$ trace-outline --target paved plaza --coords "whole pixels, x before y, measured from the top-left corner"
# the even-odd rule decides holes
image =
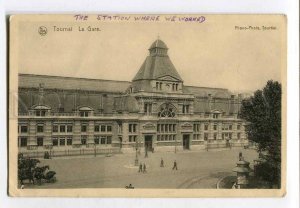
[[[41,165],[49,165],[51,170],[56,171],[57,183],[44,183],[40,186],[28,186],[28,188],[123,188],[131,183],[136,188],[216,188],[216,184],[219,179],[230,174],[234,174],[232,171],[238,158],[239,151],[242,151],[245,159],[251,163],[250,167],[253,167],[253,161],[257,156],[256,150],[246,149],[228,149],[222,150],[218,149],[201,152],[185,151],[176,153],[172,152],[149,153],[146,159],[143,154],[139,155],[139,162],[145,163],[147,167],[147,173],[138,173],[138,167],[134,167],[135,154],[119,154],[108,157],[102,155],[92,156],[87,156],[83,158],[75,157],[56,158],[49,160],[41,160]],[[176,160],[178,165],[178,170],[172,170],[174,160]],[[164,161],[165,167],[160,167],[161,157]]]

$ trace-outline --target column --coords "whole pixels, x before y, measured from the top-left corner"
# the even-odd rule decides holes
[[[88,122],[87,135],[88,133],[87,138],[87,143],[88,147],[93,147],[94,145],[94,121],[90,121]]]
[[[52,133],[52,122],[50,121],[46,121],[44,127],[44,146],[46,146],[46,148],[51,148],[52,146],[52,137],[51,139]]]
[[[74,122],[73,141],[72,140],[73,147],[80,147],[81,145],[81,122],[77,120]]]
[[[218,134],[217,138],[218,140],[222,140],[222,122],[218,122],[217,125],[217,134]]]
[[[37,124],[36,126],[36,121],[31,120],[30,122],[29,120],[29,131],[28,142],[27,146],[28,144],[28,149],[36,149],[37,147],[36,132]]]

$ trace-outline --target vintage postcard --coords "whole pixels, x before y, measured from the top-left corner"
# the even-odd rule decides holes
[[[235,15],[175,14],[162,15],[92,14],[74,14],[70,15],[12,15],[9,21],[9,134],[8,142],[9,154],[9,172],[8,191],[10,196],[110,197],[283,197],[286,189],[286,19],[285,15]]]

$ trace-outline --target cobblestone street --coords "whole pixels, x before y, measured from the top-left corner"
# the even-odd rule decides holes
[[[41,186],[29,186],[26,188],[123,188],[127,185],[131,184],[136,188],[216,188],[216,184],[219,179],[226,175],[233,174],[232,170],[235,166],[238,159],[238,154],[241,150],[245,159],[251,163],[251,167],[253,167],[253,160],[257,157],[257,153],[253,150],[236,149],[224,150],[213,150],[198,152],[187,151],[175,153],[174,152],[160,153],[148,153],[149,157],[145,159],[144,154],[139,155],[139,162],[145,163],[147,167],[147,173],[138,173],[138,167],[134,166],[135,154],[120,154],[109,157],[101,156],[96,157],[92,156],[81,158],[75,157],[57,158],[50,160],[42,160],[41,165],[49,165],[51,170],[56,171],[57,182],[52,184],[43,183]],[[178,170],[171,170],[175,159],[178,165]],[[164,161],[165,167],[160,167],[161,157]]]

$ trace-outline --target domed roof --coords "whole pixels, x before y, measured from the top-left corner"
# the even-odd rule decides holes
[[[168,49],[166,45],[162,40],[158,39],[154,41],[150,47],[149,50],[155,48],[159,48]]]

